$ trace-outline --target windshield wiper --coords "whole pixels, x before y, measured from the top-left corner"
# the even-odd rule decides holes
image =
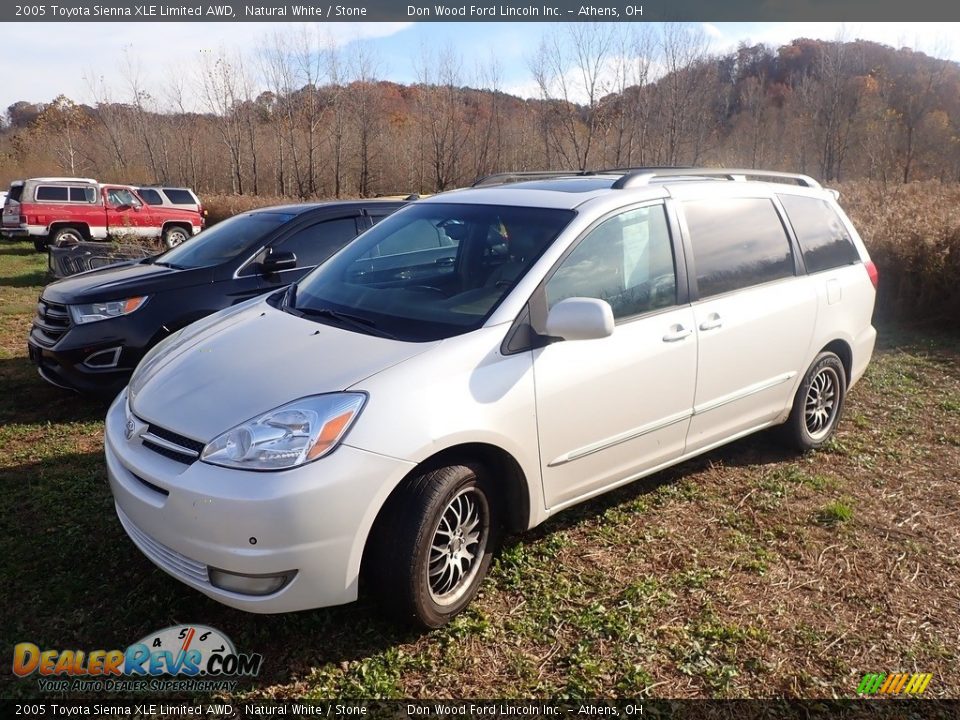
[[[173,269],[186,269],[185,266],[177,265],[176,264],[159,261],[152,262],[152,264],[163,267],[167,267]]]
[[[297,308],[288,302],[288,307],[290,311],[305,317],[321,317],[335,320],[343,324],[351,326],[363,332],[395,340],[396,336],[384,330],[378,328],[376,323],[370,319],[338,311],[328,308]]]

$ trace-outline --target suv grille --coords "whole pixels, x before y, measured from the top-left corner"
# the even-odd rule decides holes
[[[71,326],[70,316],[66,305],[46,301],[41,297],[37,305],[37,312],[34,318],[33,326],[36,331],[34,337],[40,343],[48,347],[56,344]]]
[[[198,459],[206,444],[183,436],[154,424],[149,424],[147,431],[140,437],[145,447],[165,457],[186,464],[191,464]]]

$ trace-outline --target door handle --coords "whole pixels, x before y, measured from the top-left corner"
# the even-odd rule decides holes
[[[699,326],[700,331],[706,331],[718,328],[722,326],[722,321],[720,317],[717,313],[710,313],[704,321]]]
[[[664,342],[675,342],[684,339],[692,334],[692,330],[684,328],[684,325],[677,324],[670,327],[670,331],[662,338]]]

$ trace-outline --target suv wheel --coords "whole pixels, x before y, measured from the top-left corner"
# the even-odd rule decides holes
[[[57,230],[51,237],[50,244],[56,247],[65,247],[78,244],[84,240],[83,234],[75,228],[69,227],[65,227]]]
[[[43,253],[47,251],[47,242],[45,238],[39,237],[33,237],[33,244],[36,252]]]
[[[189,237],[185,229],[179,226],[171,226],[166,229],[163,234],[163,242],[168,249],[179,245],[186,241]]]
[[[381,602],[392,611],[427,628],[440,627],[466,607],[473,598],[486,574],[499,536],[495,498],[481,466],[454,465],[440,468],[410,479],[402,489],[375,539],[374,579]]]
[[[790,416],[785,426],[785,430],[788,440],[803,452],[819,448],[828,442],[835,432],[842,411],[846,388],[846,375],[843,365],[838,356],[831,352],[822,352],[817,356],[798,389]]]

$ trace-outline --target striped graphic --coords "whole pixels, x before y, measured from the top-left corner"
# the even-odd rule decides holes
[[[932,674],[926,673],[895,673],[887,675],[880,673],[869,673],[864,675],[857,689],[857,694],[905,694],[918,695],[924,692],[932,678]]]

